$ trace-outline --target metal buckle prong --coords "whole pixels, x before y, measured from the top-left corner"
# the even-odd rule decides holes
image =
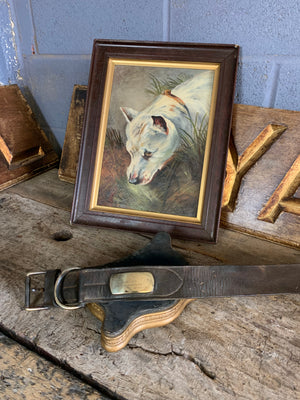
[[[49,306],[45,306],[43,305],[35,307],[31,306],[31,295],[30,297],[31,292],[36,291],[36,289],[32,289],[31,286],[31,277],[33,276],[44,275],[47,273],[44,271],[42,272],[33,272],[27,273],[26,277],[25,286],[25,309],[28,311],[33,311],[49,309]]]

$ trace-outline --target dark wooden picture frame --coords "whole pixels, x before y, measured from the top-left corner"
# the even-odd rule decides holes
[[[152,233],[165,231],[176,237],[215,242],[217,238],[229,134],[230,130],[238,54],[238,46],[157,42],[138,42],[95,40],[91,64],[85,118],[71,218],[70,222]]]

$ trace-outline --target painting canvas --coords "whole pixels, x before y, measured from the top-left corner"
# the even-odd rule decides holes
[[[95,40],[93,49],[81,146],[72,210],[71,222],[150,233],[165,231],[174,236],[197,240],[216,241],[221,207],[222,189],[225,174],[226,154],[230,129],[238,55],[238,47],[233,45],[157,42],[135,42],[129,41]]]
[[[95,182],[95,199],[94,208],[105,210],[106,208],[147,213],[159,213],[168,217],[200,219],[201,210],[201,182],[205,181],[205,155],[208,159],[210,136],[209,127],[213,119],[215,103],[214,89],[218,81],[218,64],[204,64],[154,62],[150,63],[112,59],[109,66],[107,84],[104,101],[105,109],[102,115],[101,128],[103,132],[100,138],[98,155],[100,167]]]

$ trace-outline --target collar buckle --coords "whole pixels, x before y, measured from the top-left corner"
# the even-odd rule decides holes
[[[33,311],[49,309],[49,306],[44,304],[44,303],[36,305],[32,303],[32,295],[31,297],[32,292],[39,292],[44,293],[45,289],[43,284],[43,287],[36,288],[32,287],[32,277],[41,276],[45,276],[46,272],[44,271],[42,272],[31,272],[26,275],[25,286],[25,309],[28,311]],[[38,300],[36,299],[35,299],[34,303]]]

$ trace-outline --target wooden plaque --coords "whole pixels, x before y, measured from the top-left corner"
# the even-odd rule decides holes
[[[300,202],[298,190],[300,183],[300,137],[299,133],[300,119],[300,112],[274,109],[268,109],[243,105],[235,105],[233,117],[233,130],[227,164],[227,170],[223,198],[223,210],[220,223],[225,227],[249,233],[267,239],[300,248]]]
[[[57,155],[54,151],[45,134],[40,128],[34,118],[31,110],[17,85],[0,86],[0,181],[0,190],[4,189],[33,176],[56,165],[58,161]]]

